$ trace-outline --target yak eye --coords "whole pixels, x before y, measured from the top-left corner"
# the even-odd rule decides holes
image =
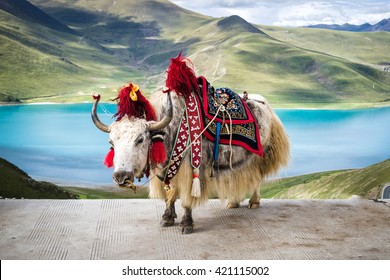
[[[143,143],[144,139],[143,135],[139,135],[136,139],[135,141],[136,145],[140,145],[139,144]]]

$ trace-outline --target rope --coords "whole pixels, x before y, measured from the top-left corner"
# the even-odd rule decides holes
[[[108,116],[112,118],[113,117],[113,113],[112,115],[105,106],[101,103],[99,103],[100,106],[104,113]]]
[[[229,164],[231,169],[233,169],[232,164],[232,159],[233,153],[232,144],[233,128],[232,120],[231,116],[227,110],[226,112],[229,117],[230,125],[230,131],[228,131],[228,132],[230,136],[229,143],[230,153]]]

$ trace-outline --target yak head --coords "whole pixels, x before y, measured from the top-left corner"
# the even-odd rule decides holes
[[[169,124],[173,116],[172,101],[169,92],[167,95],[167,113],[163,119],[159,121],[148,121],[143,118],[130,117],[126,116],[108,126],[100,121],[96,111],[100,96],[94,96],[95,100],[91,113],[92,119],[97,128],[104,132],[109,133],[109,141],[113,149],[112,151],[114,171],[113,176],[113,180],[116,185],[120,187],[135,189],[134,183],[134,178],[142,178],[145,173],[148,166],[150,148],[152,144],[152,137],[156,136],[156,132],[160,131]]]

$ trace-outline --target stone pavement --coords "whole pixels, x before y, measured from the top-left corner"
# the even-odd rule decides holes
[[[171,260],[201,260],[205,259],[218,260],[224,259],[237,260],[249,259],[256,260],[304,260],[308,259],[323,260],[361,259],[368,260],[374,259],[390,260],[390,203],[376,202],[359,198],[345,200],[297,200],[263,199],[259,209],[247,209],[247,200],[237,209],[228,209],[218,200],[211,200],[204,206],[194,210],[193,215],[195,222],[194,234],[182,235],[179,224],[183,212],[178,201],[176,207],[178,218],[174,227],[160,228],[159,222],[165,208],[164,201],[147,199],[87,200],[16,200],[12,199],[0,200],[0,259],[5,260],[69,260],[101,259],[112,260],[150,259]]]

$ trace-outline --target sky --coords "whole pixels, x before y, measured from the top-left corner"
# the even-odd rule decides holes
[[[390,0],[189,0],[172,0],[170,1],[184,8],[206,15],[212,16],[218,18],[233,15],[239,15],[250,23],[275,26],[292,27],[319,24],[342,24],[346,23],[358,25],[366,23],[374,24],[386,18],[390,18]]]

